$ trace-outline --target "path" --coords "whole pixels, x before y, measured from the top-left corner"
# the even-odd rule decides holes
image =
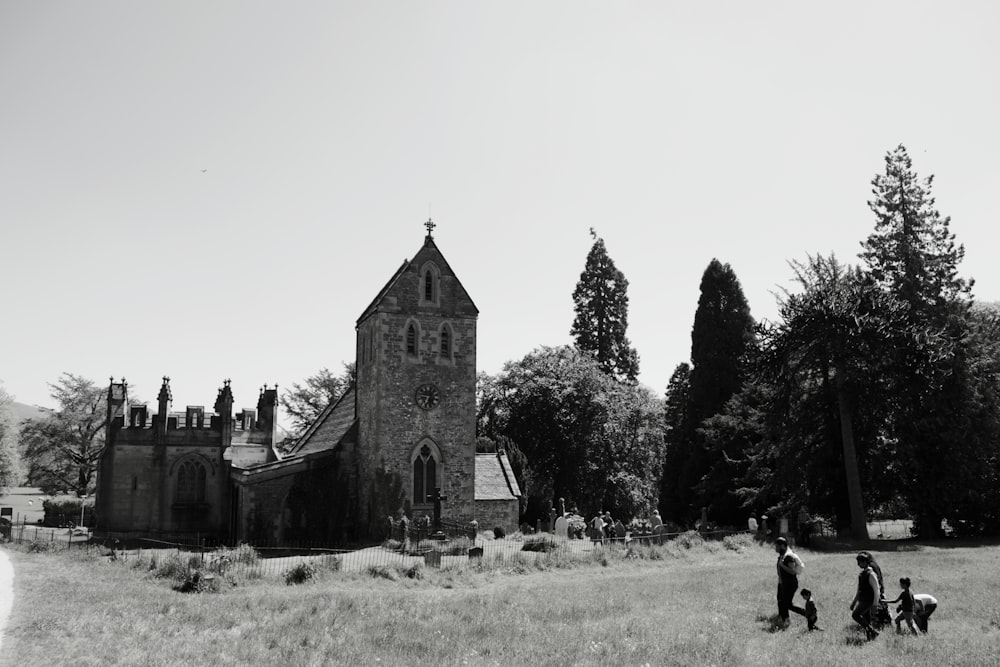
[[[4,631],[7,621],[12,609],[13,601],[13,586],[14,572],[5,549],[0,548],[0,648],[2,646]]]

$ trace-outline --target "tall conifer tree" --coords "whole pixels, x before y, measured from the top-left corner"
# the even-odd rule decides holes
[[[895,294],[910,308],[912,316],[938,322],[956,299],[970,299],[972,282],[958,277],[958,265],[964,257],[964,246],[955,244],[955,236],[950,230],[950,217],[942,217],[934,207],[935,201],[931,193],[933,174],[921,182],[912,168],[912,161],[904,146],[900,145],[885,156],[885,173],[876,175],[872,181],[874,199],[867,203],[876,216],[875,231],[864,241],[861,256],[876,283]]]
[[[638,355],[626,336],[628,311],[627,280],[608,255],[604,242],[591,228],[594,243],[587,257],[585,268],[573,293],[576,316],[571,331],[579,350],[593,354],[603,369],[618,379],[635,383],[638,373]]]
[[[749,362],[748,358],[754,339],[754,322],[738,279],[731,266],[713,258],[706,269],[701,280],[699,300],[692,331],[689,422],[693,428],[691,454],[683,464],[678,483],[678,493],[687,504],[691,515],[699,514],[699,506],[712,504],[713,498],[699,496],[695,489],[716,462],[712,457],[718,455],[706,449],[696,430],[704,420],[723,411],[726,403],[740,388],[747,375]]]
[[[897,349],[893,379],[897,406],[891,419],[891,435],[898,442],[908,488],[920,490],[910,496],[910,510],[917,514],[917,530],[926,535],[940,534],[946,503],[944,489],[953,484],[950,458],[942,454],[963,430],[961,409],[941,410],[943,406],[955,403],[968,388],[957,383],[967,331],[972,282],[958,277],[958,265],[964,257],[964,246],[956,245],[949,218],[939,215],[931,191],[933,176],[919,180],[905,147],[900,145],[885,156],[885,171],[872,179],[874,197],[868,204],[876,216],[875,230],[863,244],[861,256],[875,282],[903,304],[907,329],[912,333],[909,343]]]
[[[688,412],[690,405],[690,376],[691,368],[688,363],[681,363],[675,369],[666,388],[664,410],[664,429],[665,459],[660,493],[659,508],[662,516],[678,522],[684,520],[687,510],[686,497],[679,492],[679,484],[684,463],[691,455],[691,429]]]

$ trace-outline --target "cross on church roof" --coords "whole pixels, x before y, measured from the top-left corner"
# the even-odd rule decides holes
[[[432,232],[436,225],[429,216],[427,221],[423,224],[427,229],[427,236],[430,237],[432,236]]]

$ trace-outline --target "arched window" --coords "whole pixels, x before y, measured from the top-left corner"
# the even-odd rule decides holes
[[[206,470],[203,465],[191,460],[182,462],[177,472],[176,503],[187,504],[200,503],[205,501],[206,475]]]
[[[447,325],[444,325],[441,330],[440,339],[440,352],[441,356],[448,357],[451,355],[451,336],[450,331]]]
[[[422,505],[429,503],[428,496],[433,495],[437,482],[437,465],[436,454],[427,443],[420,447],[413,461],[413,503]]]
[[[406,351],[408,355],[417,355],[417,333],[414,324],[410,323],[407,328],[406,335]]]
[[[437,306],[440,298],[440,280],[441,272],[434,262],[429,261],[422,264],[419,270],[418,293],[419,301],[422,306]]]
[[[424,300],[429,301],[434,301],[434,276],[433,272],[430,268],[426,268],[424,275]]]

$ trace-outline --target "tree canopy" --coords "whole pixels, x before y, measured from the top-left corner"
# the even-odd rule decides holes
[[[283,408],[291,421],[293,438],[301,435],[313,422],[326,407],[340,398],[356,380],[355,363],[345,363],[340,374],[336,375],[324,366],[315,374],[307,378],[301,383],[293,383],[291,387],[283,392]]]
[[[12,397],[0,385],[0,487],[16,486],[20,483],[22,475],[20,460],[17,449],[17,441],[18,425],[14,423],[14,418],[11,412]]]
[[[518,361],[507,363],[497,378],[480,379],[479,434],[497,440],[508,437],[523,455],[524,477],[530,499],[553,502],[560,498],[588,513],[604,508],[627,518],[656,507],[663,462],[662,404],[645,388],[619,382],[607,374],[593,357],[570,347],[542,347]]]
[[[593,354],[604,371],[621,380],[635,382],[639,372],[638,355],[626,335],[628,316],[627,280],[607,253],[604,241],[591,229],[594,243],[587,256],[585,268],[573,293],[574,307],[576,314],[571,330],[578,349]]]
[[[19,437],[22,456],[27,466],[27,483],[42,489],[46,494],[70,493],[83,496],[94,491],[99,460],[104,448],[107,422],[107,390],[88,379],[64,372],[56,382],[50,384],[51,396],[58,407],[54,413],[43,418],[27,420],[22,426]]]

